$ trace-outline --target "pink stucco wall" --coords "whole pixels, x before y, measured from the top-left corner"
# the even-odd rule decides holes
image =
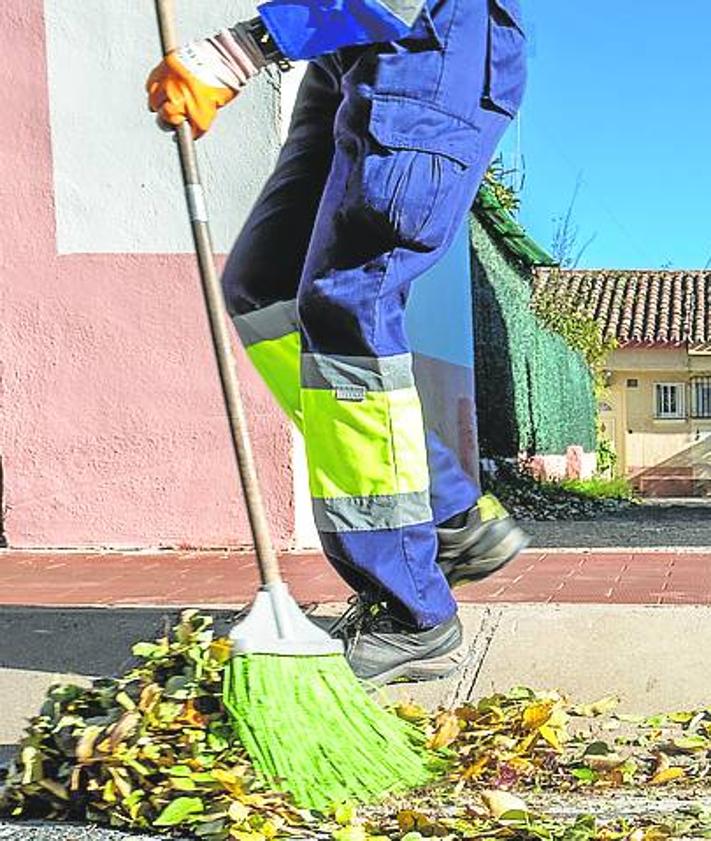
[[[3,139],[0,149],[0,447],[4,468],[5,531],[12,546],[127,546],[247,544],[250,536],[240,501],[193,260],[180,255],[56,255],[52,169],[42,3],[38,0],[5,0],[0,6],[0,77],[12,81],[3,85]],[[282,546],[289,543],[294,530],[290,431],[243,358],[241,364],[260,470],[277,539]]]

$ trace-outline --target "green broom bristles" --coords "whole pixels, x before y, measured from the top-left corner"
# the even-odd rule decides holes
[[[399,792],[428,783],[443,764],[426,751],[423,734],[413,726],[384,709],[369,697],[342,656],[284,656],[264,654],[234,656],[225,671],[223,698],[238,735],[261,777],[276,789],[290,792],[299,806],[321,811],[346,800],[369,801],[391,792]]]

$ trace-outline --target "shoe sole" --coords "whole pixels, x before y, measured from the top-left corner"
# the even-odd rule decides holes
[[[514,526],[496,546],[496,554],[485,561],[477,559],[471,561],[450,559],[445,559],[442,565],[446,568],[450,563],[454,564],[449,571],[444,573],[449,585],[452,589],[482,580],[502,568],[511,561],[530,544],[530,538],[518,527]]]
[[[363,683],[376,687],[401,682],[416,683],[443,679],[452,675],[462,666],[466,659],[467,645],[463,640],[458,647],[449,653],[432,658],[406,662],[378,675],[362,680]]]

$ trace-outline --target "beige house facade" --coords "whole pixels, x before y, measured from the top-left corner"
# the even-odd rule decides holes
[[[545,269],[538,272],[536,287],[559,290],[577,305],[582,314],[596,318],[608,336],[615,336],[618,346],[606,360],[607,394],[599,406],[601,422],[617,453],[617,472],[630,478],[643,496],[711,496],[711,271],[592,271]]]

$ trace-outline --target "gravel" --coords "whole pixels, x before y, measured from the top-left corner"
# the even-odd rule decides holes
[[[536,548],[570,548],[617,547],[631,548],[644,547],[711,547],[711,502],[664,503],[655,501],[623,508],[612,514],[604,514],[598,517],[551,521],[521,521],[521,525],[531,538],[531,547]]]
[[[166,841],[166,835],[161,835],[138,833],[127,833],[95,826],[40,822],[42,823],[25,823],[0,821],[0,841],[132,841]],[[171,841],[187,841],[184,836],[170,836]]]

